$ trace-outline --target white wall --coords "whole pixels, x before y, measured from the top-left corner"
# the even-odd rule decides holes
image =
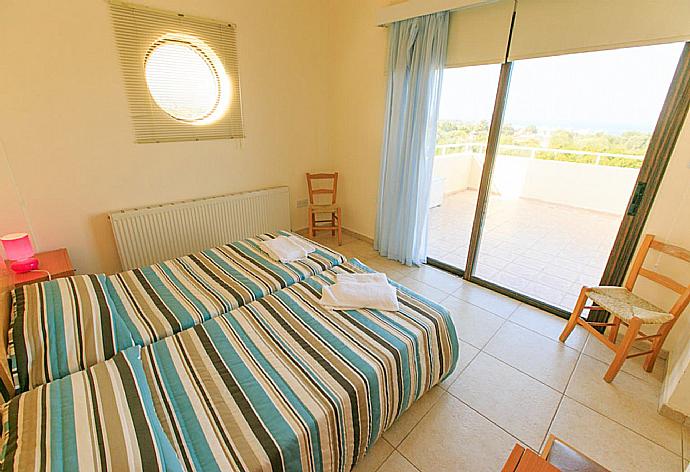
[[[0,4],[0,180],[0,234],[30,229],[40,250],[66,246],[79,272],[118,271],[119,265],[106,213],[112,210],[279,185],[289,185],[292,197],[292,223],[297,228],[306,226],[305,210],[295,208],[295,200],[306,197],[305,171],[330,170],[330,157],[327,152],[329,117],[327,113],[327,44],[319,39],[327,37],[326,6],[321,0],[202,0],[191,2],[180,0],[144,0],[146,5],[237,23],[245,130],[247,139],[158,144],[135,144],[106,0],[71,0],[67,2],[6,0]],[[11,184],[10,165],[18,189]],[[21,209],[22,199],[26,205],[26,219]]]
[[[473,175],[472,170],[473,162],[477,159],[471,154],[452,154],[435,156],[433,162],[433,178],[440,177],[444,179],[444,194],[454,193],[471,188],[478,188],[477,182],[472,179]]]
[[[492,181],[492,192],[510,198],[526,198],[561,204],[568,206],[621,215],[625,210],[639,170],[635,169],[563,162],[498,155]],[[445,193],[452,193],[467,189],[478,189],[483,163],[483,156],[465,153],[435,156],[433,176],[445,178]]]
[[[635,169],[616,167],[522,158],[505,157],[498,159],[496,170],[504,169],[506,180],[521,174],[524,167],[524,183],[520,196],[581,208],[622,215],[625,210],[634,186],[639,170]],[[508,169],[507,162],[512,163],[513,169]]]

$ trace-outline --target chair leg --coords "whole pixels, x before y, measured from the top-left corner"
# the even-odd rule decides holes
[[[331,227],[335,228],[336,224],[335,225],[336,221],[335,212],[331,213]],[[334,229],[331,230],[331,235],[334,236],[335,236],[336,230]]]
[[[342,225],[341,210],[339,207],[337,210],[337,223],[338,245],[342,245]]]
[[[609,340],[614,343],[616,342],[620,326],[620,320],[618,317],[614,317],[613,323],[615,324],[611,327],[611,329],[609,335]]]
[[[652,351],[646,358],[644,364],[644,369],[648,372],[652,372],[657,358],[665,340],[672,326],[672,322],[667,322],[660,327],[657,334],[661,335],[659,337],[654,339],[652,343]]]
[[[308,212],[308,219],[309,217],[308,226],[309,226],[308,230],[309,236],[310,238],[314,238],[314,226],[313,219],[314,221],[312,209],[311,211],[311,208]]]
[[[613,381],[622,366],[628,355],[628,353],[632,346],[638,334],[641,327],[641,319],[634,317],[629,322],[627,331],[616,352],[614,359],[610,365],[609,368],[604,376],[604,380],[609,383]]]
[[[577,324],[580,316],[584,308],[587,299],[587,295],[588,291],[587,287],[582,287],[581,291],[575,306],[569,320],[566,325],[559,338],[561,342],[565,342]]]

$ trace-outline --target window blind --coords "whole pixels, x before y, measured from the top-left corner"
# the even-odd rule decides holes
[[[513,0],[501,0],[491,4],[454,11],[450,14],[449,34],[446,67],[459,67],[477,65],[502,63],[505,58],[514,3]]]
[[[244,137],[241,107],[240,80],[235,25],[113,1],[110,8],[136,142],[144,143],[239,138]]]
[[[690,1],[685,0],[519,0],[509,59],[515,60],[572,53],[665,43],[690,40]]]

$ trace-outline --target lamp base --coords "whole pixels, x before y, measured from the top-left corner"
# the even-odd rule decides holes
[[[38,268],[39,263],[38,258],[32,257],[30,258],[14,261],[10,264],[10,268],[16,273],[24,273]]]

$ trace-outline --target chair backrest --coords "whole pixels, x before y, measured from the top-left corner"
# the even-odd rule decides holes
[[[338,177],[338,172],[333,173],[306,173],[309,196],[309,204],[323,204],[323,202],[317,202],[315,196],[321,194],[330,194],[331,198],[329,204],[335,204],[336,202]],[[321,180],[330,180],[330,187],[323,187],[315,188],[313,181],[318,181]]]
[[[690,263],[690,251],[677,246],[664,243],[655,239],[655,235],[647,234],[644,238],[640,248],[632,264],[630,273],[625,283],[625,289],[632,290],[639,275],[670,289],[679,294],[678,298],[672,307],[668,312],[675,316],[679,315],[690,303],[690,285],[685,286],[671,278],[649,269],[642,267],[650,249],[658,251]]]

